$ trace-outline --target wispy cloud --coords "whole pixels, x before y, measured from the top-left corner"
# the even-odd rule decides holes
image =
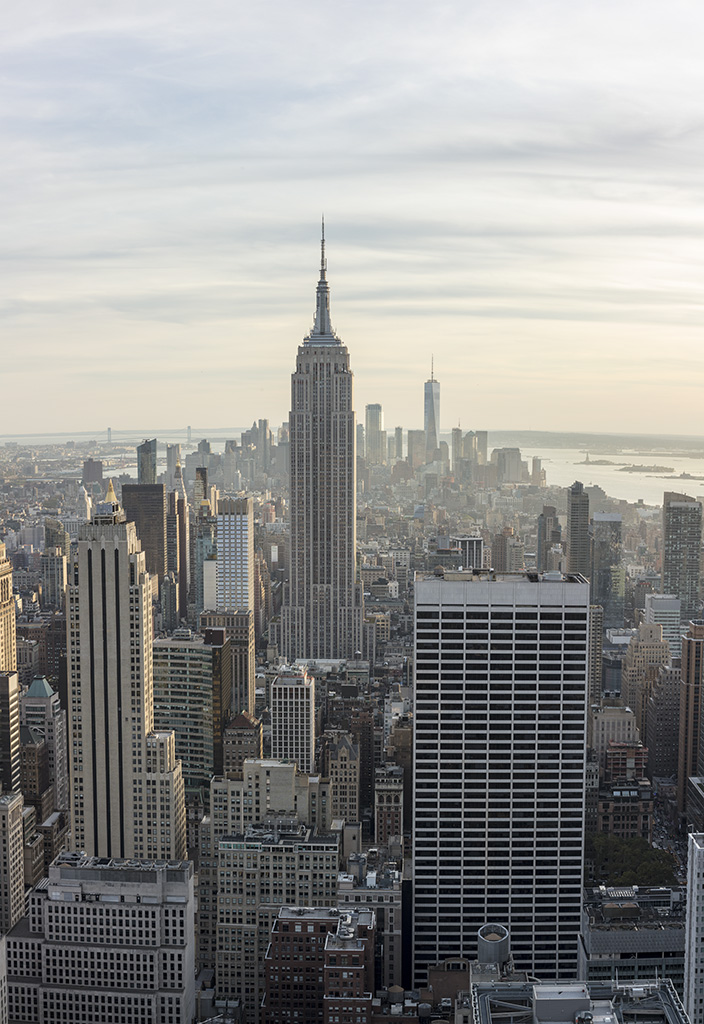
[[[143,422],[146,402],[156,423],[172,421],[174,407],[208,423],[219,407],[225,422],[286,418],[294,350],[310,324],[317,263],[317,226],[321,210],[327,214],[334,323],[353,354],[358,405],[381,400],[388,424],[418,425],[430,350],[443,385],[443,420],[477,426],[701,431],[697,403],[682,400],[704,375],[702,279],[704,79],[699,50],[704,14],[679,0],[667,7],[632,2],[567,5],[549,0],[508,0],[501,4],[400,0],[239,4],[123,3],[108,11],[79,0],[10,10],[0,45],[1,188],[7,205],[0,248],[2,372],[14,381],[3,407],[8,418],[25,416],[29,394],[37,427],[102,425],[106,388],[118,388],[122,422]]]

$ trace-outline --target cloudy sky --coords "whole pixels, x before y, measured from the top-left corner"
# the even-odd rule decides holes
[[[702,434],[704,284],[704,63],[701,59],[704,12],[695,2],[520,0],[277,1],[37,3],[6,6],[0,44],[1,185],[3,201],[0,370],[2,386],[0,433],[130,427],[242,425],[257,417],[285,420],[296,348],[312,321],[321,211],[326,217],[333,323],[352,354],[358,414],[369,401],[383,403],[387,428],[422,425],[422,387],[433,355],[442,390],[442,427],[607,430]]]

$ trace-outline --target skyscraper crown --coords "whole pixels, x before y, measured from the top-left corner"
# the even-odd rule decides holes
[[[312,331],[304,339],[304,343],[309,345],[332,344],[337,345],[341,343],[335,332],[331,322],[330,311],[330,300],[329,287],[326,276],[327,266],[325,250],[324,219],[323,217],[321,236],[321,255],[320,276],[316,291],[316,309]]]

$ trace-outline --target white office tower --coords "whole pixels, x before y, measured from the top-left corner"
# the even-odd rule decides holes
[[[7,936],[8,989],[11,1021],[70,1024],[191,1024],[195,1017],[195,961],[193,864],[187,861],[117,860],[62,853],[49,868],[49,876],[29,895],[29,914]]]
[[[681,621],[681,601],[673,595],[665,594],[647,593],[645,597],[645,608],[644,621],[649,624],[661,624],[663,632],[663,639],[668,642],[671,658],[680,658],[682,649],[682,636],[687,630]]]
[[[688,838],[687,888],[687,907],[685,949],[684,1008],[692,1024],[703,1024],[704,1020],[704,833],[689,833]]]
[[[416,681],[414,733],[414,987],[425,984],[428,965],[456,955],[475,960],[477,930],[484,922],[494,921],[508,927],[516,965],[541,979],[576,977],[582,885],[589,586],[583,576],[557,573],[517,574],[437,570],[434,576],[416,577]]]
[[[272,758],[295,761],[302,772],[313,773],[315,749],[315,680],[305,670],[285,667],[278,674],[271,685]]]
[[[100,857],[183,859],[186,850],[184,795],[180,761],[175,760],[173,734],[153,733],[152,617],[153,586],[133,523],[127,523],[110,484],[105,503],[99,504],[91,522],[80,529],[77,556],[71,570],[68,591],[68,639],[72,842],[75,849]]]
[[[233,499],[224,498],[219,501],[216,530],[217,557],[216,566],[216,608],[246,611],[254,608],[254,549],[253,498]]]
[[[353,657],[362,644],[362,591],[356,577],[356,431],[353,404],[353,381],[348,352],[331,325],[324,242],[323,237],[314,326],[298,350],[295,371],[292,376],[290,426],[290,572],[281,619],[283,656],[291,663],[298,658],[323,660]]]

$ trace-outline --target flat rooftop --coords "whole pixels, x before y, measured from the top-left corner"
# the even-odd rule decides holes
[[[564,573],[557,571],[549,571],[540,573],[532,572],[497,572],[491,569],[458,568],[454,569],[439,566],[431,572],[416,572],[416,581],[424,580],[442,579],[453,582],[483,582],[512,583],[523,582],[548,584],[555,583],[567,583],[587,585],[589,581],[579,573]]]
[[[565,1024],[589,1020],[586,1014],[591,1014],[591,1024],[636,1024],[645,1020],[651,1024],[691,1024],[671,981],[666,979],[640,982],[635,984],[569,982],[542,984],[511,982],[491,982],[474,984],[470,992],[460,993],[459,999],[462,1006],[474,1006],[474,1024]]]

